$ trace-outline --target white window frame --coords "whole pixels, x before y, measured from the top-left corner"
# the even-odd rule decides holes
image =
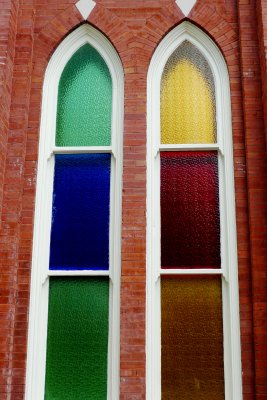
[[[108,367],[107,399],[119,399],[120,337],[120,285],[121,263],[121,219],[122,185],[122,161],[124,73],[120,59],[115,49],[104,35],[88,24],[84,24],[67,36],[53,54],[47,67],[44,79],[41,117],[37,181],[32,264],[27,362],[25,400],[44,400],[45,383],[47,327],[48,311],[49,276],[109,276],[110,283],[109,310]],[[102,153],[111,153],[110,231],[109,240],[109,271],[49,271],[49,259],[50,237],[52,210],[52,200],[54,165],[55,154]],[[111,146],[87,147],[56,147],[55,145],[58,86],[61,75],[66,64],[77,50],[87,42],[98,51],[108,66],[112,81],[112,109]]]
[[[232,127],[231,117],[230,86],[227,66],[219,49],[207,34],[191,23],[186,21],[175,28],[164,38],[157,48],[152,58],[148,72],[147,91],[147,196],[147,288],[146,319],[147,323],[146,346],[147,387],[146,396],[148,400],[161,400],[161,318],[160,295],[160,277],[165,271],[161,270],[160,261],[160,151],[179,151],[214,150],[218,151],[218,159],[220,202],[221,249],[222,268],[218,270],[197,269],[193,270],[175,270],[171,273],[196,275],[203,274],[219,274],[222,278],[224,348],[225,400],[242,400],[242,390],[239,307],[238,269],[237,256],[235,203],[233,160]],[[179,145],[160,145],[160,84],[163,71],[167,60],[184,40],[191,42],[203,55],[209,64],[213,74],[216,94],[217,144]]]

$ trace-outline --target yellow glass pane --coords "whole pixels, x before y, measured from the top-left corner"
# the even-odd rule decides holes
[[[194,45],[186,40],[172,55],[167,62],[163,74],[161,82],[161,144],[171,144],[216,143],[216,118],[215,95],[213,75],[209,65],[203,56]]]

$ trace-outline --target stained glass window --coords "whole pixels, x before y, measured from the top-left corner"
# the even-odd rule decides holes
[[[122,166],[123,98],[124,75],[120,58],[109,40],[99,31],[89,24],[82,24],[64,38],[50,58],[44,77],[38,160],[36,202],[31,277],[31,294],[29,318],[29,350],[27,354],[27,369],[25,395],[28,400],[83,400],[88,399],[103,400],[119,398],[119,323],[120,307],[119,303],[120,279]]]
[[[110,202],[112,165],[112,153],[103,151],[111,144],[112,81],[108,66],[97,50],[89,44],[85,44],[76,51],[63,70],[59,83],[58,94],[54,165],[50,243],[49,272],[50,276],[48,318],[45,400],[81,400],[85,399],[106,400],[108,379],[109,276],[110,262]]]
[[[219,181],[217,141],[216,106],[214,78],[209,63],[195,45],[185,40],[173,53],[166,62],[161,79],[160,116],[160,143],[160,201],[161,275],[161,399],[224,400],[224,369],[221,268],[221,242]]]

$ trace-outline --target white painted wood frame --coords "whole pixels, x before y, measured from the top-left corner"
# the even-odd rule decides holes
[[[88,24],[84,24],[71,33],[58,47],[52,56],[46,70],[43,88],[37,181],[32,264],[29,324],[25,400],[43,400],[45,387],[46,351],[49,281],[49,276],[110,276],[109,324],[108,365],[108,400],[119,399],[119,372],[120,326],[119,322],[120,308],[121,239],[122,158],[123,122],[123,111],[124,75],[122,65],[115,49],[103,34]],[[54,165],[54,154],[61,153],[93,153],[111,153],[110,217],[109,254],[109,271],[49,271],[49,257]],[[112,111],[111,146],[87,147],[56,147],[55,143],[58,88],[59,80],[65,66],[75,52],[87,42],[98,51],[108,66],[112,80]]]
[[[160,276],[167,272],[161,269],[160,262],[160,151],[180,151],[209,150],[218,152],[219,185],[220,199],[221,257],[221,270],[167,270],[169,274],[220,274],[222,278],[224,349],[225,400],[242,400],[242,392],[239,303],[236,228],[233,162],[232,130],[229,77],[226,63],[220,51],[214,42],[201,30],[189,22],[183,22],[169,33],[158,46],[152,58],[148,72],[147,129],[147,263],[146,348],[147,383],[146,396],[147,400],[161,400],[161,318],[160,295]],[[161,77],[166,63],[171,54],[186,40],[191,42],[203,55],[209,64],[214,78],[216,97],[217,143],[213,145],[160,145],[160,87]]]

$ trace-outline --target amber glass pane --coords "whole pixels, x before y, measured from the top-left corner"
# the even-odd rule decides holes
[[[162,374],[162,400],[224,400],[223,338],[222,309],[221,277],[190,277],[176,278],[162,278],[161,285],[161,308],[162,320],[161,324],[162,362],[161,368]]]
[[[219,190],[217,152],[161,152],[161,268],[220,268],[221,264],[220,253],[220,225],[219,202]]]
[[[166,144],[207,143],[216,143],[216,117],[215,96],[214,81],[211,69],[207,61],[196,47],[186,40],[177,48],[167,61],[162,77],[161,84],[161,143]]]

